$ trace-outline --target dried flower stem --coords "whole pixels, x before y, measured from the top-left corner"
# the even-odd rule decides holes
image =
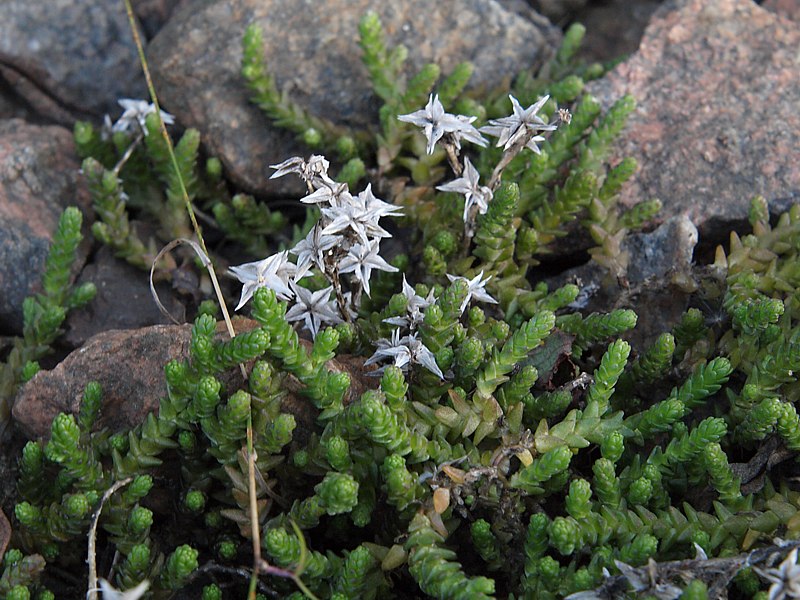
[[[138,146],[144,138],[144,134],[142,130],[140,130],[136,137],[128,147],[122,156],[115,165],[112,171],[116,177],[118,176],[120,171],[129,159],[133,152]]]
[[[151,99],[155,108],[161,134],[166,144],[192,226],[204,255],[209,256],[201,230],[196,218],[175,154],[172,141],[166,129],[142,44],[139,34],[130,0],[124,0],[132,34],[135,42]],[[248,466],[248,488],[250,500],[250,517],[253,528],[252,538],[254,558],[254,564],[248,596],[248,600],[255,600],[259,569],[261,563],[260,550],[260,533],[258,523],[258,513],[255,492],[254,451],[252,441],[252,413],[248,415],[247,428]],[[232,339],[236,334],[213,265],[209,264],[208,272],[223,315],[227,330]],[[247,377],[245,366],[241,363],[240,367],[243,377]]]
[[[253,446],[252,411],[248,417],[246,433],[247,437],[248,488],[250,521],[251,525],[251,534],[254,557],[253,568],[248,593],[248,600],[255,600],[258,581],[259,570],[263,561],[261,557],[260,529],[259,527],[257,498],[255,480],[255,462],[257,458],[257,454]]]
[[[449,164],[456,177],[460,177],[463,171],[463,168],[459,160],[459,156],[456,145],[446,140],[443,144],[444,146]]]
[[[337,265],[338,261],[332,259],[332,255],[328,254],[325,258],[325,273],[332,285],[339,310],[345,322],[350,323],[351,319],[347,304],[342,291],[342,287]]]
[[[163,120],[158,99],[144,52],[143,45],[136,25],[136,21],[130,0],[124,0],[131,31],[136,45],[149,93],[155,109],[155,113],[159,123],[159,129],[167,147],[188,214],[199,243],[204,253],[208,255],[201,229],[198,223],[181,174],[174,151],[173,145]],[[223,316],[229,335],[233,338],[236,334],[215,272],[213,268],[208,270]]]
[[[464,233],[462,241],[461,254],[464,257],[468,256],[471,242],[476,230],[475,223],[477,211],[477,206],[472,206],[468,213],[467,218],[464,222]]]
[[[87,561],[89,565],[89,576],[88,583],[87,600],[96,600],[98,588],[96,557],[96,534],[100,516],[103,507],[106,501],[118,490],[133,481],[133,477],[129,477],[113,484],[103,495],[99,506],[92,518],[92,523],[89,531],[88,540],[88,552]]]
[[[529,133],[518,140],[513,146],[503,153],[501,159],[495,167],[489,182],[488,187],[493,191],[497,189],[501,181],[502,175],[505,169],[510,163],[521,151],[533,136],[533,134]]]

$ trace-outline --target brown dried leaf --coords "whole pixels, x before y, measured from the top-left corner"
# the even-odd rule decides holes
[[[433,504],[435,512],[440,515],[449,507],[450,501],[450,489],[440,487],[435,490],[433,494]]]

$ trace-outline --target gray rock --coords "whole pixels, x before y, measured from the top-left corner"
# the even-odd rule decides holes
[[[571,20],[579,10],[587,4],[587,0],[530,0],[534,8],[552,21],[560,23],[567,20]]]
[[[148,39],[151,39],[165,24],[174,12],[195,1],[196,0],[131,0],[133,10],[142,26]]]
[[[240,74],[241,39],[248,24],[257,23],[264,31],[265,59],[280,88],[287,90],[295,101],[310,112],[340,124],[361,128],[377,125],[377,107],[357,43],[359,19],[369,10],[378,11],[391,46],[402,42],[409,50],[408,64],[412,72],[428,62],[437,62],[446,74],[458,63],[467,59],[475,64],[472,87],[493,88],[526,67],[536,66],[546,59],[557,45],[561,36],[556,29],[520,16],[518,11],[504,8],[500,3],[484,0],[411,0],[401,3],[360,0],[319,2],[308,0],[204,0],[177,14],[152,42],[148,50],[155,81],[165,108],[174,113],[184,125],[199,128],[211,153],[221,158],[231,179],[249,191],[264,194],[300,193],[303,187],[291,177],[267,182],[268,166],[296,154],[308,154],[308,150],[295,141],[294,135],[273,128],[261,111],[248,101],[249,93]]]
[[[610,311],[619,308],[632,308],[638,316],[637,327],[625,337],[639,350],[646,348],[660,334],[671,329],[678,321],[688,305],[689,293],[681,287],[680,282],[691,274],[694,248],[698,241],[698,231],[686,216],[676,216],[666,221],[652,232],[629,234],[622,243],[620,251],[628,253],[629,264],[623,287],[622,282],[610,281],[606,270],[593,262],[569,270],[549,280],[548,284],[552,290],[568,283],[576,283],[581,289],[581,295],[574,306],[585,313]]]
[[[78,347],[91,337],[104,331],[115,329],[134,329],[157,324],[170,324],[170,320],[160,312],[151,295],[148,274],[116,258],[107,247],[101,247],[90,264],[84,267],[75,285],[91,282],[96,286],[97,294],[91,303],[69,313],[66,324],[66,332],[62,340],[70,347]],[[155,284],[159,297],[173,317],[180,322],[185,321],[185,308],[168,283]]]
[[[75,153],[71,133],[62,127],[32,125],[18,119],[0,121],[0,291],[0,330],[18,335],[22,329],[22,303],[25,297],[39,290],[39,284],[52,236],[63,208],[76,204],[87,215],[92,208],[88,193],[79,176],[79,163]],[[77,266],[86,258],[83,251]]]
[[[650,233],[635,233],[628,236],[622,243],[622,249],[631,255],[627,272],[627,280],[632,283],[640,283],[649,278],[663,278],[671,271],[688,271],[692,265],[693,250],[698,241],[698,232],[693,223],[684,216],[678,216],[670,219]]]
[[[66,124],[75,117],[100,116],[104,113],[119,113],[116,100],[121,97],[144,97],[146,90],[123,3],[103,0],[51,0],[47,2],[24,0],[5,0],[0,21],[0,76],[43,115],[54,121]]]
[[[0,81],[0,119],[10,119],[14,118],[27,119],[32,116],[31,111],[26,107],[24,103],[13,91],[8,84]]]
[[[646,26],[655,10],[662,4],[662,0],[611,0],[606,2],[589,4],[575,15],[574,19],[587,27],[586,34],[579,55],[588,62],[597,61],[604,62],[621,58],[637,50]]]
[[[621,193],[623,204],[631,205],[643,199],[658,197],[664,202],[663,217],[685,214],[697,225],[704,243],[723,239],[730,228],[746,219],[750,198],[759,193],[769,200],[772,211],[783,212],[800,199],[800,138],[796,135],[800,128],[800,63],[797,59],[800,31],[794,24],[746,0],[688,0],[667,3],[655,14],[635,55],[588,88],[607,106],[626,92],[634,96],[639,105],[613,151],[616,156],[635,156],[641,168]]]

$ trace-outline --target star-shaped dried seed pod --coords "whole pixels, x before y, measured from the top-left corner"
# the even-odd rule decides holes
[[[329,300],[334,287],[330,286],[314,292],[291,281],[289,285],[295,295],[294,303],[286,313],[285,318],[290,322],[303,320],[305,328],[311,332],[312,338],[316,338],[322,324],[334,324],[342,322],[334,301]]]
[[[123,107],[124,111],[117,121],[111,127],[112,132],[131,132],[137,126],[144,135],[148,134],[145,124],[146,116],[157,111],[155,105],[144,100],[128,99],[123,98],[118,100],[118,104]],[[167,125],[174,124],[174,116],[162,110],[160,112],[162,121]]]
[[[541,132],[555,130],[556,126],[546,122],[537,114],[548,100],[549,96],[543,96],[534,104],[525,109],[522,108],[517,99],[509,94],[513,109],[512,115],[489,121],[489,124],[479,130],[498,139],[496,146],[508,150],[524,138],[526,147],[538,154],[541,152],[537,144],[546,138],[536,135]]]
[[[380,270],[397,273],[398,269],[387,262],[379,255],[379,239],[375,239],[363,244],[356,244],[351,247],[347,255],[343,257],[339,264],[339,273],[344,274],[349,273],[353,273],[353,277],[359,282],[368,296],[370,296],[370,279],[372,270]]]
[[[258,288],[265,287],[274,290],[280,299],[287,300],[293,296],[293,292],[289,287],[289,280],[301,277],[297,275],[297,266],[288,260],[288,251],[283,251],[261,260],[230,267],[229,272],[237,278],[243,285],[240,300],[235,310],[239,310],[253,295]]]
[[[488,209],[488,203],[492,200],[493,194],[490,188],[479,184],[479,174],[476,168],[473,166],[468,157],[464,157],[464,169],[461,177],[443,185],[437,186],[437,190],[448,192],[455,192],[465,195],[465,204],[463,218],[465,222],[468,220],[470,211],[473,206],[477,206],[479,214],[485,214]]]
[[[477,117],[470,117],[462,115],[453,115],[446,112],[437,95],[431,94],[425,108],[406,115],[399,115],[398,120],[410,123],[422,128],[427,141],[426,150],[427,154],[432,154],[436,143],[445,135],[449,134],[454,145],[460,149],[460,143],[462,139],[484,147],[489,143],[471,123],[475,121]]]

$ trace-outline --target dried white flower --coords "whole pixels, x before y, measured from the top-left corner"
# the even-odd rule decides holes
[[[461,177],[441,186],[437,186],[437,190],[448,192],[456,192],[465,195],[465,204],[463,218],[466,223],[470,210],[473,205],[478,206],[478,214],[485,214],[488,209],[488,204],[494,195],[489,187],[479,185],[479,173],[466,156],[464,159],[464,169]]]
[[[270,165],[270,169],[275,169],[275,172],[269,177],[272,179],[293,173],[299,176],[306,184],[310,191],[317,190],[323,187],[327,187],[333,190],[339,185],[332,179],[328,175],[328,168],[330,164],[326,158],[319,154],[312,154],[307,161],[303,158],[299,156],[295,156],[275,165]]]
[[[243,285],[240,300],[235,310],[239,310],[253,295],[258,288],[265,287],[274,290],[280,299],[287,300],[293,296],[293,291],[288,287],[289,280],[297,276],[297,266],[288,260],[288,251],[283,251],[261,260],[230,267],[229,272],[235,276]]]
[[[114,588],[109,582],[104,579],[99,579],[100,590],[102,591],[102,596],[103,600],[137,600],[143,597],[149,586],[149,581],[145,580],[141,582],[135,587],[126,591],[121,591]]]
[[[488,125],[481,128],[480,131],[494,137],[498,137],[497,147],[503,146],[504,150],[507,150],[516,144],[522,137],[529,138],[524,145],[537,154],[541,152],[536,142],[544,141],[544,137],[535,134],[540,132],[556,130],[556,126],[547,123],[537,115],[549,98],[547,95],[541,98],[537,102],[524,110],[515,97],[509,95],[513,109],[513,115],[494,120],[490,120]]]
[[[693,541],[694,546],[696,555],[695,556],[695,560],[708,560],[708,557],[704,549],[700,545]]]
[[[420,323],[421,323],[424,317],[423,310],[435,302],[433,294],[433,290],[431,290],[426,298],[419,296],[411,285],[407,283],[405,275],[403,273],[402,292],[407,301],[406,308],[406,315],[387,318],[383,322],[395,325],[413,328]]]
[[[780,564],[778,568],[755,568],[756,572],[771,583],[768,595],[769,600],[775,600],[796,599],[800,598],[800,567],[797,563],[798,548],[794,548],[785,558]]]
[[[332,181],[328,182],[324,182],[313,192],[299,200],[306,204],[319,204],[326,203],[332,206],[337,206],[350,202],[352,198],[346,183],[339,183]]]
[[[138,126],[145,136],[148,134],[145,124],[145,120],[148,115],[156,111],[155,105],[144,100],[126,99],[119,99],[118,104],[125,110],[119,118],[111,127],[113,132],[125,132],[132,131],[135,126]],[[162,120],[165,124],[170,125],[174,123],[174,116],[162,110],[160,112]]]
[[[376,341],[377,351],[365,362],[365,366],[372,364],[389,357],[394,361],[394,365],[406,371],[409,364],[420,364],[444,380],[444,376],[436,363],[433,353],[413,334],[400,337],[400,330],[396,329],[392,334],[391,340],[383,338]]]
[[[376,220],[385,216],[390,216],[394,217],[403,215],[401,208],[393,204],[381,200],[374,196],[370,183],[357,197],[358,201],[363,203],[365,210]]]
[[[421,365],[438,376],[441,380],[445,378],[437,364],[433,353],[420,341],[416,338],[416,334],[412,334],[401,338],[409,349],[411,354],[411,362]]]
[[[375,239],[363,244],[356,244],[351,247],[348,253],[339,263],[339,273],[347,273],[352,272],[355,278],[362,286],[367,296],[370,296],[370,279],[372,270],[381,270],[391,272],[396,272],[399,270],[385,261],[379,254],[379,239]]]
[[[378,225],[379,219],[383,216],[400,216],[400,208],[376,198],[373,194],[370,183],[365,190],[356,196],[342,197],[342,203],[322,209],[322,213],[329,221],[322,231],[323,234],[331,234],[343,232],[349,229],[355,233],[364,245],[372,238],[381,238],[392,237],[387,231]]]
[[[329,300],[330,295],[333,290],[332,286],[314,292],[290,281],[289,285],[295,295],[295,304],[285,313],[286,320],[290,322],[303,320],[305,328],[311,332],[312,338],[315,338],[322,324],[326,323],[333,324],[342,322],[334,301]]]
[[[374,342],[377,348],[376,352],[368,359],[365,361],[364,365],[368,366],[377,362],[385,358],[391,358],[404,364],[408,364],[410,360],[410,352],[408,348],[401,343],[400,329],[395,329],[392,333],[390,338],[380,338]]]
[[[617,567],[633,588],[635,592],[644,592],[644,595],[652,596],[659,600],[677,600],[683,593],[682,589],[668,582],[659,581],[657,564],[651,557],[646,567],[637,568],[618,560],[613,561]]]
[[[291,173],[295,173],[305,180],[309,180],[312,176],[323,174],[327,175],[327,171],[329,167],[329,161],[320,155],[312,155],[307,163],[303,157],[291,157],[276,165],[270,165],[270,168],[277,171],[271,175],[270,179],[278,178]]]
[[[486,283],[492,278],[489,276],[483,281],[483,274],[483,270],[471,280],[464,277],[447,274],[448,279],[452,282],[459,280],[463,280],[467,282],[468,286],[467,294],[460,307],[460,311],[462,315],[466,307],[473,298],[479,301],[487,302],[496,304],[498,302],[489,295],[485,288]]]
[[[477,118],[446,113],[437,95],[431,94],[425,108],[406,115],[399,115],[398,120],[410,123],[422,128],[427,141],[426,153],[432,155],[435,144],[446,134],[452,134],[452,138],[456,146],[460,148],[460,140],[464,139],[484,147],[488,143],[480,134],[478,130],[470,124]]]
[[[106,141],[111,139],[114,131],[113,127],[114,127],[110,117],[108,114],[105,114],[103,120],[100,130],[100,135],[102,140]]]
[[[461,149],[461,141],[462,139],[482,147],[486,147],[489,143],[472,124],[478,118],[474,116],[454,115],[460,124],[459,128],[449,133],[451,138],[459,150]]]
[[[295,281],[304,276],[313,264],[322,271],[325,271],[324,258],[324,253],[335,247],[342,242],[342,236],[323,234],[320,225],[316,224],[309,232],[306,237],[295,245],[289,252],[297,256],[297,272],[295,276]]]

